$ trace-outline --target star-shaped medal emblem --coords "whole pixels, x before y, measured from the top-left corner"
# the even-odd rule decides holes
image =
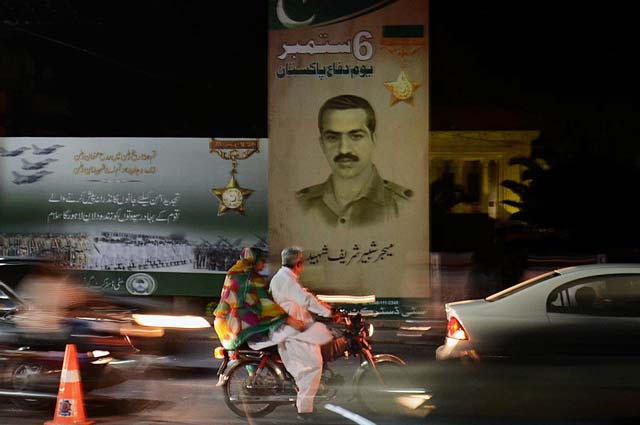
[[[413,105],[413,95],[416,89],[422,85],[418,82],[410,81],[403,70],[402,70],[395,82],[385,82],[384,86],[390,91],[392,96],[391,101],[391,106],[392,106],[401,101],[403,101]]]
[[[210,191],[219,199],[220,203],[217,216],[221,216],[230,210],[236,211],[241,214],[245,213],[244,202],[247,197],[251,195],[255,190],[240,187],[238,184],[233,173],[232,176],[225,188],[214,188]]]

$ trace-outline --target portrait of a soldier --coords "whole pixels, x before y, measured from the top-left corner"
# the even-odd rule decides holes
[[[325,181],[319,184],[304,188],[296,192],[296,198],[304,213],[315,216],[320,221],[335,227],[362,226],[379,223],[397,218],[403,206],[410,201],[413,196],[412,190],[383,178],[371,158],[376,147],[376,115],[370,103],[362,97],[345,94],[328,99],[321,107],[318,114],[319,143],[332,172]]]

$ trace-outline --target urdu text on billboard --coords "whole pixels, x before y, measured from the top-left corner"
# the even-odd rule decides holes
[[[268,148],[266,139],[148,138],[0,138],[0,256],[45,257],[54,258],[65,266],[82,271],[88,284],[110,292],[143,295],[190,295],[217,296],[225,271],[235,262],[242,247],[248,245],[267,246],[267,162]]]
[[[288,245],[300,245],[306,250],[307,264],[301,278],[304,285],[322,294],[375,295],[397,305],[397,299],[423,299],[429,296],[428,243],[428,125],[429,110],[428,41],[428,2],[424,0],[368,1],[348,2],[271,1],[269,51],[269,138],[271,142],[269,168],[271,194],[269,198],[269,241],[274,253]]]

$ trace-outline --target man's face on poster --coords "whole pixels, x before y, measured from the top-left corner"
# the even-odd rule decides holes
[[[322,132],[320,136],[320,144],[334,175],[344,179],[352,178],[359,175],[370,167],[372,154],[375,147],[375,137],[366,125],[367,115],[363,109],[347,109],[345,110],[327,110],[322,116]]]

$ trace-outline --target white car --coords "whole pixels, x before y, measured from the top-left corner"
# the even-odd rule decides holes
[[[436,360],[461,359],[485,360],[505,358],[543,356],[546,360],[561,357],[572,359],[619,356],[635,358],[640,354],[640,264],[593,264],[559,269],[530,279],[483,299],[456,302],[445,304],[448,325],[445,343],[436,350]]]

